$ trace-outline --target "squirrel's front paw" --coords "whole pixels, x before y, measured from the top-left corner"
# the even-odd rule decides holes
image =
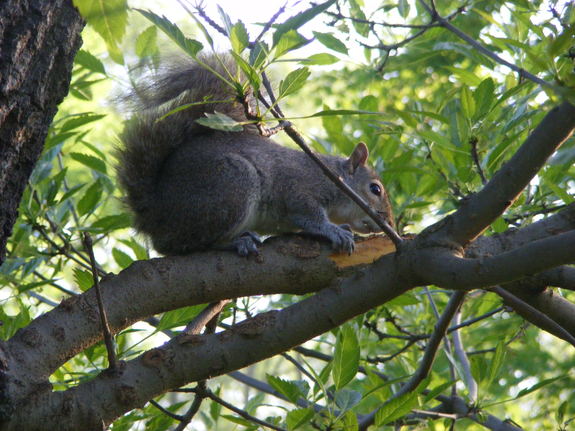
[[[252,232],[246,232],[241,235],[232,241],[232,245],[236,248],[237,251],[240,256],[248,256],[250,253],[255,255],[259,254],[258,247],[257,247],[261,242],[260,238]]]
[[[353,234],[347,225],[338,226],[336,225],[329,225],[329,229],[326,229],[325,236],[331,241],[333,249],[339,252],[350,254],[354,251],[354,241]]]

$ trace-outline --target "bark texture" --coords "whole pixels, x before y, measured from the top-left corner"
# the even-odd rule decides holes
[[[84,22],[70,0],[1,0],[0,5],[0,197],[0,265],[4,259],[6,251],[6,243],[16,219],[18,206],[29,177],[41,153],[48,129],[60,103],[68,92],[74,56],[81,44],[80,35]]]

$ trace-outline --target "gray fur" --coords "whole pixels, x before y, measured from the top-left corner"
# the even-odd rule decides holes
[[[208,112],[219,111],[239,121],[245,121],[243,105],[234,101],[234,92],[209,71],[193,62],[172,67],[152,83],[138,90],[141,109],[127,124],[122,136],[123,146],[119,152],[118,177],[126,196],[126,202],[133,212],[136,228],[151,237],[154,247],[162,254],[182,254],[202,249],[232,245],[242,254],[254,253],[257,248],[255,237],[244,233],[274,234],[301,230],[328,238],[335,249],[350,253],[353,249],[353,236],[348,226],[337,226],[344,223],[363,233],[381,231],[374,223],[322,173],[309,157],[302,152],[281,146],[257,134],[254,128],[245,128],[243,132],[223,132],[205,128],[194,121]],[[331,167],[375,209],[390,218],[390,210],[386,195],[375,196],[369,190],[369,183],[376,181],[380,184],[375,172],[365,164],[367,149],[361,143],[349,159],[322,155],[322,160]],[[230,100],[226,102],[198,105],[156,121],[161,115],[182,104],[201,101],[207,98],[214,101]],[[211,56],[203,59],[221,73],[225,73],[221,64]],[[225,59],[226,67],[236,74],[236,67],[229,59]]]

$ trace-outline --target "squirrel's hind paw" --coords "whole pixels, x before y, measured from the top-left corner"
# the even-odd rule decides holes
[[[259,254],[258,246],[262,243],[261,239],[255,233],[251,232],[245,232],[232,241],[232,246],[233,245],[239,255],[244,257],[250,254],[257,255]]]

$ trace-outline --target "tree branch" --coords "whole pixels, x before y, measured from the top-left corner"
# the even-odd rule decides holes
[[[461,289],[465,290],[508,283],[559,265],[575,262],[575,250],[573,246],[575,242],[575,230],[532,242],[521,247],[490,257],[475,259],[460,258],[443,249],[425,249],[418,255],[422,258],[415,266],[420,277],[425,280],[427,284],[433,284],[452,289]]]

